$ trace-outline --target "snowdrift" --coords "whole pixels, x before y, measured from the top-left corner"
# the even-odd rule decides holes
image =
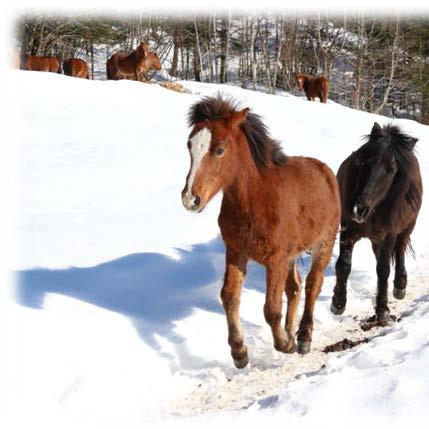
[[[282,355],[273,349],[270,331],[262,316],[266,274],[260,266],[251,263],[242,301],[241,313],[250,357],[250,367],[242,371],[233,368],[226,340],[226,325],[219,297],[224,265],[224,246],[218,235],[219,196],[199,215],[191,214],[182,207],[180,195],[189,166],[186,116],[189,106],[202,96],[223,92],[260,114],[287,154],[312,156],[323,160],[335,171],[344,158],[360,146],[375,121],[386,125],[391,119],[346,108],[330,101],[326,106],[283,93],[275,96],[224,85],[179,81],[190,93],[179,93],[154,85],[130,81],[92,81],[45,73],[12,71],[4,77],[26,100],[17,113],[22,124],[18,163],[19,198],[17,280],[16,293],[7,304],[14,336],[8,381],[11,391],[9,413],[16,427],[140,427],[148,422],[157,426],[220,424],[230,419],[255,422],[281,418],[283,422],[340,419],[394,419],[427,415],[429,340],[429,275],[428,208],[425,197],[416,229],[412,237],[417,259],[408,258],[409,284],[407,299],[395,303],[390,290],[391,310],[401,320],[390,327],[363,332],[359,322],[371,315],[375,288],[375,263],[369,243],[363,240],[356,245],[350,281],[348,307],[343,316],[333,316],[328,309],[335,279],[333,269],[338,251],[336,246],[316,308],[312,353],[306,356]],[[394,120],[406,132],[420,139],[417,149],[425,187],[429,165],[429,127],[408,120]],[[368,342],[349,351],[325,354],[322,348],[345,338],[356,340],[368,338]],[[310,260],[304,254],[298,266],[305,276]]]

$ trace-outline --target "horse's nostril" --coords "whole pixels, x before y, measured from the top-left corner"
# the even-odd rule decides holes
[[[198,207],[199,206],[201,201],[199,196],[195,196],[194,201],[194,205]]]

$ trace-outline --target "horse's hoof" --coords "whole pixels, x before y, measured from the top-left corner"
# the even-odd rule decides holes
[[[297,348],[297,346],[295,340],[292,338],[289,342],[289,346],[285,351],[285,353],[292,354],[296,352]]]
[[[379,312],[376,312],[376,319],[378,323],[382,325],[387,324],[390,320],[390,311],[388,310],[383,310]]]
[[[296,345],[295,341],[293,337],[292,337],[288,340],[290,341],[283,340],[274,342],[274,346],[275,350],[280,351],[278,352],[286,353],[290,354],[295,352],[296,350]]]
[[[340,315],[344,313],[346,307],[345,305],[339,308],[335,306],[333,302],[332,302],[330,306],[330,309],[332,313],[336,315]]]
[[[404,298],[406,294],[406,288],[398,288],[394,287],[393,290],[393,295],[395,299],[400,300],[404,299]]]
[[[311,341],[298,341],[298,343],[297,352],[302,355],[309,353],[311,349]]]
[[[233,361],[236,368],[241,369],[245,368],[248,365],[249,361],[248,355],[246,355],[241,359],[234,359],[233,357]]]

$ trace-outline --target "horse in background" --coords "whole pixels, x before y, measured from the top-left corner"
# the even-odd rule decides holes
[[[84,60],[76,58],[71,58],[63,62],[63,70],[65,75],[80,78],[89,79],[88,65]]]
[[[40,71],[57,73],[61,73],[61,63],[56,57],[52,56],[45,56],[25,55],[21,55],[20,68],[24,70],[35,71]]]
[[[147,42],[142,42],[137,48],[136,50],[130,53],[120,52],[114,54],[107,60],[106,67],[106,75],[108,80],[130,79],[137,80],[148,80],[147,73],[149,69],[161,70],[161,66],[157,53],[149,51],[149,46]]]
[[[342,211],[340,241],[340,253],[336,265],[336,282],[330,310],[335,314],[342,314],[345,310],[347,298],[347,282],[351,269],[352,254],[355,243],[362,237],[369,238],[377,261],[377,293],[375,310],[377,323],[384,324],[390,320],[390,312],[388,306],[388,282],[391,261],[395,262],[395,270],[393,296],[397,299],[404,299],[407,283],[407,274],[405,266],[405,254],[407,247],[411,249],[410,236],[414,228],[421,205],[423,189],[418,161],[414,154],[414,149],[417,139],[404,134],[397,126],[386,126],[382,128],[379,124],[375,123],[366,143],[353,153],[341,164],[337,176],[340,188]]]
[[[329,90],[329,80],[322,76],[318,77],[312,75],[304,74],[297,74],[296,79],[299,89],[304,91],[308,100],[313,102],[317,96],[321,103],[326,103],[328,98]]]
[[[226,248],[226,268],[221,297],[226,315],[228,328],[228,340],[235,367],[244,368],[248,363],[248,355],[244,340],[239,314],[240,297],[248,260],[252,259],[265,266],[267,274],[267,284],[264,316],[272,331],[275,349],[285,353],[308,353],[311,348],[314,306],[322,285],[325,271],[330,259],[340,220],[340,199],[336,177],[327,165],[316,159],[296,156],[288,157],[282,151],[278,142],[272,139],[265,125],[257,114],[250,113],[248,108],[239,110],[236,103],[218,96],[205,98],[191,107],[189,114],[189,122],[192,129],[187,142],[191,163],[182,194],[182,202],[186,209],[198,214],[219,191],[224,190],[218,222]],[[301,288],[301,280],[296,264],[296,258],[307,249],[312,249],[312,262],[310,271],[306,279],[304,312],[297,335],[298,346],[295,341],[297,314]],[[287,310],[285,327],[281,326],[283,292],[287,297]]]

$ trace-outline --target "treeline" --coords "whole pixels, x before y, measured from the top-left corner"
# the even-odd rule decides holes
[[[335,16],[320,15],[304,17],[278,14],[220,15],[210,13],[203,16],[170,16],[141,14],[128,17],[70,17],[24,16],[17,24],[17,38],[21,53],[39,55],[52,54],[61,58],[85,55],[89,60],[93,76],[97,63],[95,50],[103,45],[110,51],[116,49],[133,50],[139,41],[148,40],[157,51],[163,65],[173,77],[208,82],[239,84],[249,89],[262,89],[270,93],[283,90],[296,92],[295,73],[322,74],[331,80],[330,98],[346,106],[396,117],[410,117],[429,124],[429,21],[424,19],[410,19],[398,17],[372,17],[366,14]]]

